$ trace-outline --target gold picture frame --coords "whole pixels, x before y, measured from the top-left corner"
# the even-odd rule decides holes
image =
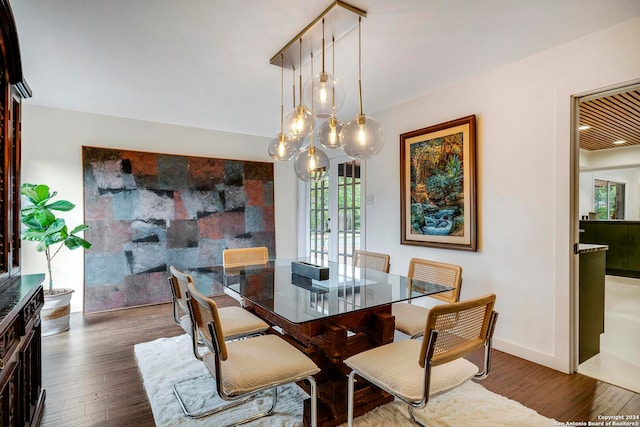
[[[401,207],[401,244],[473,251],[477,251],[477,226],[476,167],[476,119],[475,114],[406,133],[400,134]]]

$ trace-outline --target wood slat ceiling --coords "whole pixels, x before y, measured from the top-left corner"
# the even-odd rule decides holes
[[[580,125],[589,125],[590,129],[579,131],[580,148],[588,150],[596,150],[614,148],[635,145],[640,145],[640,89],[581,102],[580,107]],[[614,144],[613,141],[624,140],[624,144]]]

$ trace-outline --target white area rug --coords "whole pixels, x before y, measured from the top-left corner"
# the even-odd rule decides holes
[[[175,338],[163,338],[135,346],[135,353],[157,426],[220,426],[243,417],[269,404],[271,398],[257,398],[224,415],[218,414],[198,420],[189,419],[183,413],[173,392],[172,385],[191,378],[197,378],[193,382],[182,384],[181,391],[189,408],[206,407],[216,403],[215,383],[202,363],[193,358],[189,336],[183,335]],[[525,406],[489,391],[472,380],[461,386],[441,395],[432,398],[424,409],[416,411],[417,418],[435,427],[489,426],[494,427],[504,426],[535,427],[554,426],[554,420],[543,417]],[[298,386],[279,387],[277,406],[273,415],[246,425],[250,426],[302,426],[302,400],[307,396]],[[396,401],[373,410],[362,417],[356,418],[354,424],[359,427],[398,426],[413,426],[408,417],[406,404]]]

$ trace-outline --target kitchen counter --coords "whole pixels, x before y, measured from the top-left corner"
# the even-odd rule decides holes
[[[608,251],[609,247],[608,245],[594,244],[586,244],[580,243],[578,247],[578,253],[580,254],[590,252]]]

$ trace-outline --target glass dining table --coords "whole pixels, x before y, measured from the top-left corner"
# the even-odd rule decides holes
[[[350,371],[342,361],[355,354],[393,341],[395,328],[394,318],[391,313],[391,304],[451,290],[447,286],[415,280],[399,275],[327,261],[321,266],[314,266],[309,259],[283,260],[277,259],[264,264],[244,266],[226,267],[220,265],[207,268],[216,282],[226,287],[228,291],[242,298],[246,308],[273,325],[272,331],[283,337],[307,354],[322,369],[317,379],[319,400],[318,411],[318,426],[336,426],[346,421],[347,384],[346,377]],[[380,405],[392,401],[393,397],[363,380],[359,382],[356,392],[355,416],[361,415]],[[309,405],[306,401],[304,421],[308,422]],[[315,275],[323,280],[308,277]]]

